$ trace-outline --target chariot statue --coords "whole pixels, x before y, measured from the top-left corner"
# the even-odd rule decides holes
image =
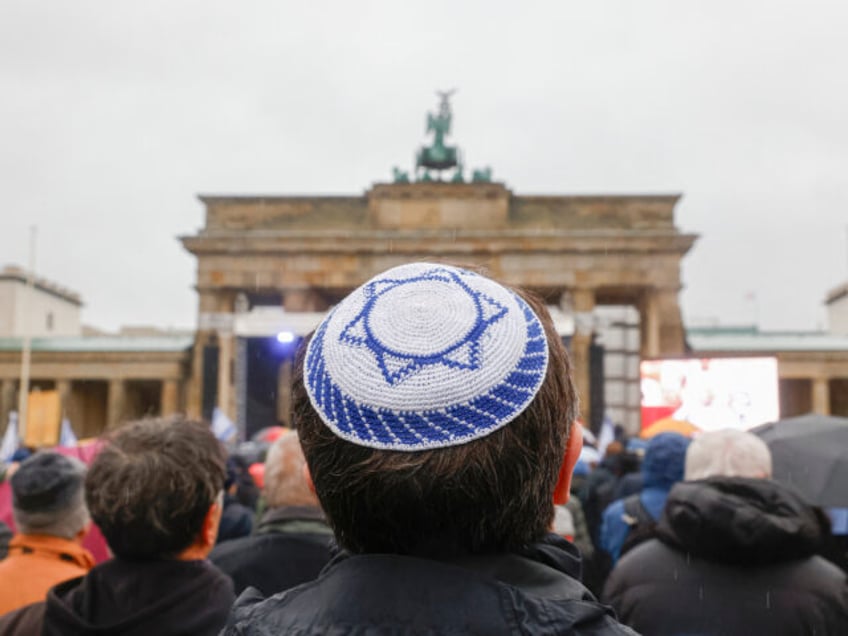
[[[452,170],[453,174],[447,176],[450,183],[466,183],[465,168],[460,151],[457,146],[446,145],[446,138],[451,134],[452,116],[450,97],[456,92],[455,89],[448,91],[437,91],[439,105],[437,113],[428,113],[426,131],[433,134],[433,139],[431,144],[419,148],[416,154],[414,181],[419,183],[442,182],[442,172]],[[471,179],[472,183],[487,183],[492,181],[492,172],[490,167],[472,170]],[[394,166],[393,171],[393,182],[397,184],[411,183],[410,174]]]
[[[450,134],[452,117],[449,99],[456,90],[436,92],[440,99],[439,109],[436,114],[428,113],[427,120],[427,133],[433,133],[434,138],[431,145],[420,148],[416,157],[416,171],[428,171],[433,170],[439,173],[444,170],[456,168],[459,163],[459,152],[457,146],[449,146],[445,144],[445,138]]]

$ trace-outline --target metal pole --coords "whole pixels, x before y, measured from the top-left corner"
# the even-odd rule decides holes
[[[22,329],[23,333],[22,358],[19,397],[19,439],[25,439],[27,424],[27,414],[30,379],[31,353],[31,330],[32,321],[30,313],[30,303],[34,287],[37,231],[36,226],[31,226],[29,265],[27,275],[26,290],[21,299],[22,310],[19,315],[23,317]]]

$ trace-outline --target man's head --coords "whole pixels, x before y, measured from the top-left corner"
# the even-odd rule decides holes
[[[543,303],[521,291],[511,290],[473,272],[442,265],[419,263],[395,268],[372,279],[341,302],[316,331],[296,367],[294,393],[295,420],[317,494],[341,545],[354,552],[385,552],[413,554],[502,551],[531,542],[543,535],[553,519],[553,491],[578,407],[568,359]],[[565,461],[574,463],[579,452],[579,436],[573,436]]]
[[[297,432],[290,431],[278,438],[270,448],[265,461],[264,484],[264,497],[268,508],[278,508],[284,506],[308,506],[319,507],[319,501],[307,482],[304,471],[305,460]]]
[[[712,432],[704,433],[696,437],[689,447],[686,455],[685,476],[686,481],[702,479],[715,476],[759,478],[770,478],[772,473],[772,460],[770,450],[764,441],[751,433],[732,429],[725,429]]]
[[[84,498],[85,465],[78,460],[52,452],[40,452],[23,461],[11,479],[14,518],[19,532],[23,534],[41,534],[73,539],[83,534],[89,523],[89,517]]]
[[[126,559],[143,560],[162,558],[184,558],[188,551],[199,556],[214,543],[220,512],[220,500],[225,474],[225,457],[222,447],[205,424],[177,418],[144,420],[128,424],[116,431],[91,465],[86,480],[86,498],[91,515],[103,533],[113,553]]]

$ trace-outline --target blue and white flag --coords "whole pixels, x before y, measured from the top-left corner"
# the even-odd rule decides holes
[[[227,442],[236,434],[237,430],[235,425],[225,413],[219,408],[215,406],[212,416],[211,429],[216,438],[222,442]]]
[[[9,422],[0,447],[0,461],[8,463],[19,446],[18,431],[18,415],[16,411],[9,412]]]
[[[609,416],[605,414],[602,421],[602,425],[598,436],[597,447],[600,453],[604,455],[607,447],[611,442],[615,440],[615,434],[613,422]]]
[[[66,447],[74,447],[78,445],[78,440],[72,428],[68,418],[64,417],[62,420],[59,441],[59,446]]]

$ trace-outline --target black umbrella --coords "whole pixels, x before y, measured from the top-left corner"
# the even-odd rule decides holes
[[[848,418],[812,414],[789,418],[757,427],[750,431],[765,441],[771,450],[773,463],[773,476],[776,481],[796,487],[811,503],[825,507],[848,507]]]

